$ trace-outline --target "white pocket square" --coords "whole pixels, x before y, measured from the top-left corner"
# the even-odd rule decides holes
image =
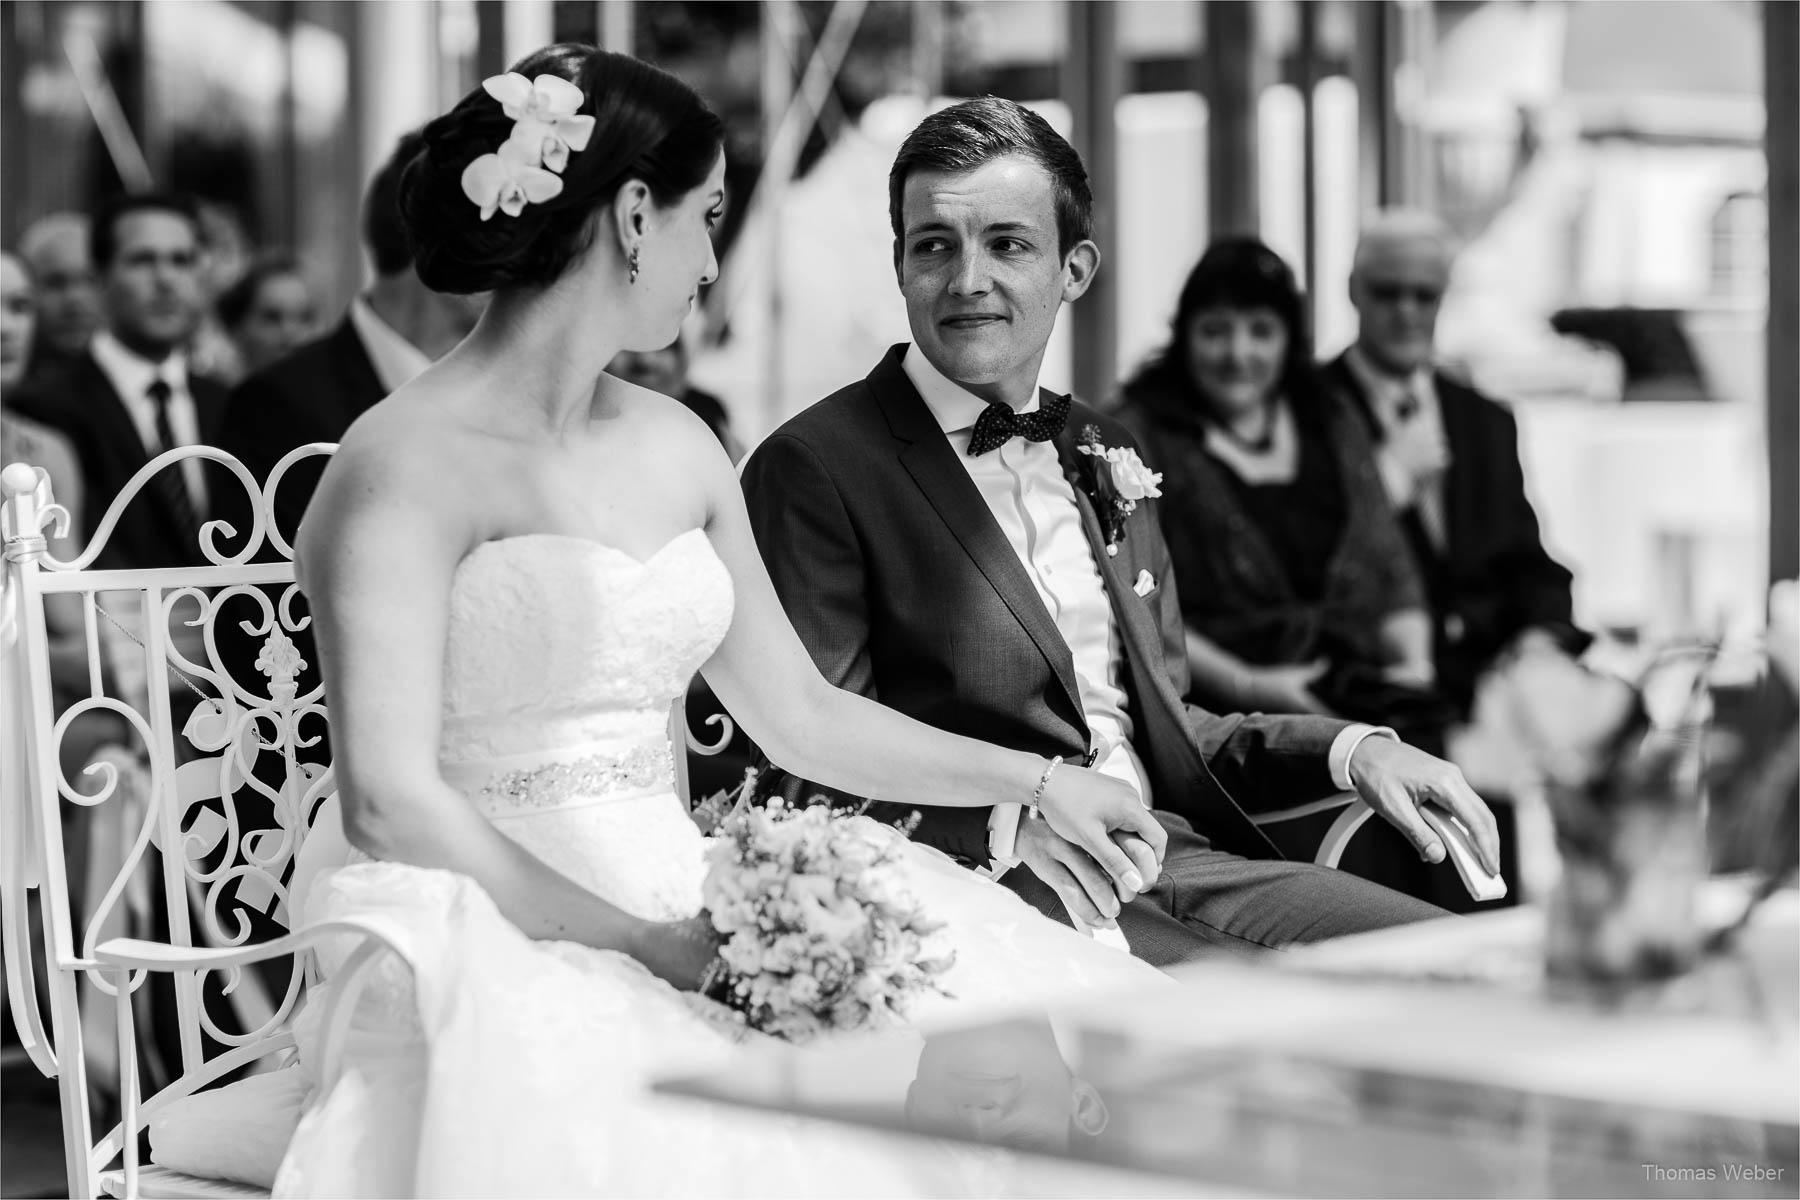
[[[1157,586],[1156,580],[1148,570],[1144,568],[1139,574],[1133,585],[1134,592],[1140,597],[1147,597]]]

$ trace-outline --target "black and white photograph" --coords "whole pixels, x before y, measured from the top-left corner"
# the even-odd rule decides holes
[[[0,0],[0,1198],[365,1197],[1071,1200],[1084,1197],[1800,1198],[1800,0]]]

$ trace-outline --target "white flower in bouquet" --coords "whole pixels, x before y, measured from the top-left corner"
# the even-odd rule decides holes
[[[900,871],[901,834],[866,817],[835,813],[825,806],[792,808],[775,801],[766,808],[741,808],[722,821],[711,849],[703,895],[714,926],[722,938],[717,974],[708,992],[742,1014],[751,1028],[799,1042],[827,1032],[888,1027],[904,1020],[914,998],[937,990],[954,957],[938,943],[939,924],[927,918],[909,892]]]

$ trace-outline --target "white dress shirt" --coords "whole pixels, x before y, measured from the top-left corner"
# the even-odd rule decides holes
[[[171,390],[168,405],[169,422],[177,444],[183,446],[201,444],[197,406],[189,389],[186,355],[176,350],[159,364],[137,355],[105,329],[94,334],[90,346],[93,357],[123,403],[147,453],[151,458],[172,447],[162,445],[157,430],[157,405],[148,395],[151,385],[160,378]],[[205,480],[199,460],[189,460],[182,465],[183,475],[196,514],[204,518],[208,510]]]
[[[1082,707],[1100,772],[1129,784],[1149,807],[1152,803],[1147,775],[1131,741],[1133,726],[1122,681],[1123,647],[1103,578],[1083,529],[1074,489],[1064,475],[1054,443],[1014,438],[992,452],[978,456],[967,455],[975,421],[989,404],[944,376],[914,347],[909,347],[902,364],[1013,549],[1072,654]],[[1008,866],[1021,805],[1002,804],[990,816],[990,845],[999,864]],[[1331,748],[1329,766],[1336,785],[1347,788],[1349,757],[1363,738],[1383,730],[1355,724],[1342,731]],[[1040,408],[1036,386],[1022,413]]]
[[[903,359],[903,366],[987,504],[1072,654],[1080,699],[1099,770],[1129,784],[1149,803],[1147,779],[1130,743],[1133,727],[1121,678],[1122,648],[1106,589],[1082,525],[1074,489],[1063,472],[1054,443],[1013,438],[996,450],[975,457],[967,454],[975,421],[989,404],[946,378],[913,346]],[[1036,387],[1022,412],[1040,408]],[[1012,811],[1006,819],[1017,821],[1017,806],[1001,806]]]
[[[352,300],[348,312],[350,322],[369,357],[372,366],[386,394],[392,394],[432,364],[432,359],[408,341],[379,315],[360,294]]]

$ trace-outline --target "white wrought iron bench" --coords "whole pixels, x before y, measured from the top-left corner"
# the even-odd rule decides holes
[[[0,473],[5,560],[4,621],[10,628],[3,660],[7,747],[0,770],[0,819],[5,859],[0,888],[8,1002],[23,1048],[37,1069],[58,1081],[69,1195],[254,1195],[240,1185],[180,1176],[139,1162],[140,1133],[171,1102],[292,1048],[288,1023],[314,971],[306,947],[323,931],[289,935],[296,869],[313,822],[333,798],[332,771],[316,748],[326,727],[322,688],[299,689],[301,662],[290,637],[307,624],[295,611],[292,549],[269,521],[270,500],[292,462],[332,448],[312,445],[287,456],[262,486],[232,457],[203,446],[170,451],[144,466],[103,516],[83,552],[67,563],[49,556],[42,533],[66,521],[40,472],[18,463]],[[113,571],[93,567],[124,511],[156,473],[193,458],[212,460],[229,470],[251,499],[252,528],[238,532],[213,521],[200,533],[206,566]],[[178,1062],[164,1064],[172,1082],[143,1098],[137,1010],[153,973],[172,979]],[[46,597],[78,598],[86,682],[83,695],[59,713],[53,707]],[[122,852],[101,895],[85,896],[78,912],[66,868],[64,818],[79,813],[78,832],[108,826]],[[58,751],[72,724],[95,712],[123,722],[139,767],[116,757],[88,766],[85,779],[65,779]],[[103,1133],[94,1127],[90,1063],[115,1057],[119,1122]],[[221,654],[218,634],[239,613],[261,678],[247,681]],[[286,983],[270,995],[266,979],[246,967],[290,959]],[[345,984],[354,992],[379,943],[365,940]],[[117,1044],[98,1046],[97,1009],[111,1008]],[[34,945],[29,914],[34,893],[42,916],[42,945]],[[341,1019],[328,1035],[327,1068],[334,1063]],[[50,1010],[48,1024],[39,1008],[39,961]],[[148,936],[105,938],[118,928]]]

